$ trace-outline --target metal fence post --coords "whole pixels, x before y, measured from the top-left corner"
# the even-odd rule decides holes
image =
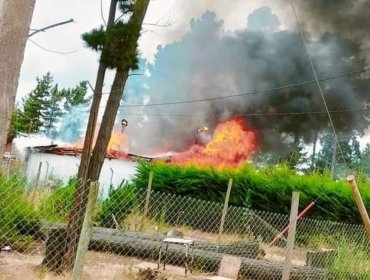
[[[81,276],[82,271],[85,257],[87,251],[91,236],[95,206],[96,208],[97,197],[99,186],[98,182],[92,182],[90,185],[90,190],[88,198],[88,202],[85,214],[82,228],[79,240],[76,257],[74,264],[72,275],[72,280],[79,280]]]
[[[226,215],[228,210],[228,206],[231,190],[233,182],[233,179],[229,179],[229,181],[226,195],[223,209],[222,214],[220,226],[219,231],[219,236],[221,236],[223,232]]]
[[[297,219],[299,202],[299,193],[297,192],[293,192],[292,197],[289,228],[287,243],[285,254],[285,259],[282,276],[282,280],[289,280],[292,264],[292,257],[294,246]]]
[[[139,230],[141,231],[144,223],[144,219],[146,218],[148,213],[149,207],[150,198],[152,185],[153,175],[153,171],[150,171],[149,176],[148,185],[146,194],[146,198],[145,203],[143,217],[142,217]]]

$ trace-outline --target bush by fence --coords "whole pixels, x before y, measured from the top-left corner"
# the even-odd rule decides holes
[[[38,215],[27,198],[28,194],[25,190],[26,185],[26,181],[25,177],[18,173],[13,174],[10,176],[3,175],[0,171],[0,248],[7,246],[13,246],[11,247],[22,251],[28,249],[31,243],[31,238],[28,236],[34,233],[37,227]]]
[[[242,258],[242,272],[250,279],[274,279],[280,275],[284,258],[285,235],[272,247],[267,245],[289,223],[289,215],[232,205],[228,206],[224,225],[221,232],[221,220],[224,203],[199,198],[154,190],[150,193],[148,206],[146,204],[147,192],[146,188],[133,185],[126,185],[111,191],[106,201],[98,201],[94,223],[99,226],[93,229],[89,249],[103,251],[157,262],[160,249],[163,245],[163,238],[174,230],[181,231],[187,239],[194,239],[193,252],[195,263],[193,267],[203,272],[216,272],[223,254],[230,254]],[[359,279],[367,280],[370,273],[370,247],[364,229],[361,224],[350,224],[305,218],[298,221],[294,254],[293,279],[306,279],[307,275],[315,275],[316,279]],[[38,237],[48,237],[48,256],[52,256],[64,236],[53,238],[52,229],[65,227],[71,205],[74,182],[62,188],[57,188],[50,193],[46,190],[38,190],[35,197],[33,189],[26,190],[22,177],[14,174],[14,177],[0,176],[0,214],[5,218],[0,221],[1,246],[10,246],[16,250],[32,249],[32,244],[36,244],[35,248],[45,247],[45,240]],[[323,256],[319,255],[319,267],[310,266],[306,260],[309,251],[320,252],[324,249],[332,249],[334,258],[329,261]],[[175,245],[169,251],[168,260],[174,264],[181,265],[185,257],[184,250],[180,245]],[[327,205],[319,205],[324,211]]]
[[[224,199],[229,178],[234,178],[234,184],[230,199],[230,204],[235,206],[248,207],[258,210],[288,214],[290,207],[290,200],[292,191],[297,191],[301,193],[300,208],[302,209],[315,200],[319,206],[325,205],[325,207],[315,207],[308,212],[309,217],[352,223],[360,223],[359,213],[353,200],[350,188],[346,182],[334,182],[328,175],[315,173],[302,176],[284,166],[278,166],[262,168],[257,170],[253,165],[247,165],[235,171],[229,170],[219,171],[208,168],[202,168],[173,166],[166,164],[155,164],[141,163],[138,168],[138,172],[133,181],[134,185],[138,188],[146,188],[148,178],[150,170],[154,171],[153,189],[162,192],[191,196],[197,198],[221,203]],[[370,188],[363,182],[358,182],[367,210],[370,211]]]

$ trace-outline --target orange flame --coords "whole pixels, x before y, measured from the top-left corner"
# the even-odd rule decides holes
[[[247,160],[252,156],[256,149],[256,133],[248,128],[242,118],[234,118],[220,124],[216,127],[212,140],[205,146],[195,145],[191,146],[189,150],[174,156],[170,161],[172,164],[181,165],[194,165],[198,167],[213,167],[218,169],[229,168],[238,168]]]
[[[108,144],[107,150],[106,157],[111,158],[123,159],[126,158],[128,152],[128,148],[127,147],[128,141],[126,133],[120,129],[116,128],[114,128],[112,132],[110,140]],[[75,148],[83,150],[84,141],[84,138],[80,138],[74,145]],[[95,143],[97,135],[97,130],[94,137],[94,143]]]

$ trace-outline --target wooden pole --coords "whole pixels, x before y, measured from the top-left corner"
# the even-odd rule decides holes
[[[229,181],[226,195],[223,209],[222,214],[220,226],[219,232],[219,236],[221,236],[223,232],[225,220],[227,214],[229,201],[231,190],[233,182],[233,179],[229,179]]]
[[[366,209],[359,190],[354,176],[353,175],[349,175],[347,178],[347,182],[350,184],[354,198],[360,213],[363,223],[365,227],[366,233],[367,231],[368,238],[370,241],[370,220]]]
[[[74,264],[72,276],[72,280],[78,280],[80,279],[83,268],[84,261],[86,253],[87,253],[88,247],[90,241],[92,229],[93,224],[94,212],[96,205],[98,190],[99,185],[98,182],[92,182],[90,185],[90,190],[88,198],[88,202],[83,222],[83,224],[78,244],[76,258]]]
[[[150,171],[149,176],[148,184],[147,188],[146,197],[145,203],[143,216],[141,220],[140,227],[140,231],[142,230],[144,222],[145,216],[146,218],[148,213],[149,207],[149,205],[151,193],[152,184],[153,176],[153,171]]]
[[[299,202],[299,193],[297,192],[293,192],[292,197],[289,228],[287,243],[285,254],[285,260],[283,269],[282,280],[289,280],[291,270],[292,266],[292,257],[294,246],[297,219]]]
[[[271,247],[276,243],[276,241],[280,239],[285,233],[289,231],[289,225],[287,225],[274,239],[270,242],[268,246]],[[311,202],[297,217],[297,221],[298,220],[304,216],[315,204],[315,202]]]
[[[36,193],[38,186],[40,178],[41,171],[42,167],[42,162],[39,162],[39,165],[37,174],[35,182],[33,189],[31,201],[32,205],[33,204],[35,199]]]

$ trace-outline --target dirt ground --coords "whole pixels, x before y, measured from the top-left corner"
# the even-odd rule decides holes
[[[92,252],[88,252],[83,271],[82,280],[131,280],[136,279],[137,270],[135,266],[143,261],[116,255]],[[71,274],[59,275],[48,273],[40,267],[43,257],[42,255],[25,255],[15,252],[0,252],[0,280],[41,280],[68,280],[72,278]],[[185,279],[189,280],[196,279],[205,279],[205,275],[202,276],[193,274],[185,278],[184,270],[183,268],[168,266],[165,272],[161,272],[167,280],[178,279]],[[154,263],[151,267],[155,267]]]
[[[156,270],[156,263],[147,263],[142,260],[106,253],[88,251],[85,262],[81,279],[84,280],[135,280],[138,272],[137,266],[144,267],[149,267]],[[23,254],[16,252],[0,252],[0,280],[41,280],[68,280],[72,278],[70,274],[60,275],[56,275],[52,273],[47,273],[40,265],[43,259],[43,248],[35,247],[34,254]],[[184,268],[167,265],[165,271],[161,270],[161,274],[165,279],[170,280],[174,279],[178,280],[185,279],[189,280],[206,278],[206,274],[190,274],[185,278]],[[264,259],[275,263],[284,261],[284,249],[276,247],[270,248],[263,246],[265,253]],[[305,252],[300,250],[294,250],[293,261],[294,265],[302,266],[305,265]]]

